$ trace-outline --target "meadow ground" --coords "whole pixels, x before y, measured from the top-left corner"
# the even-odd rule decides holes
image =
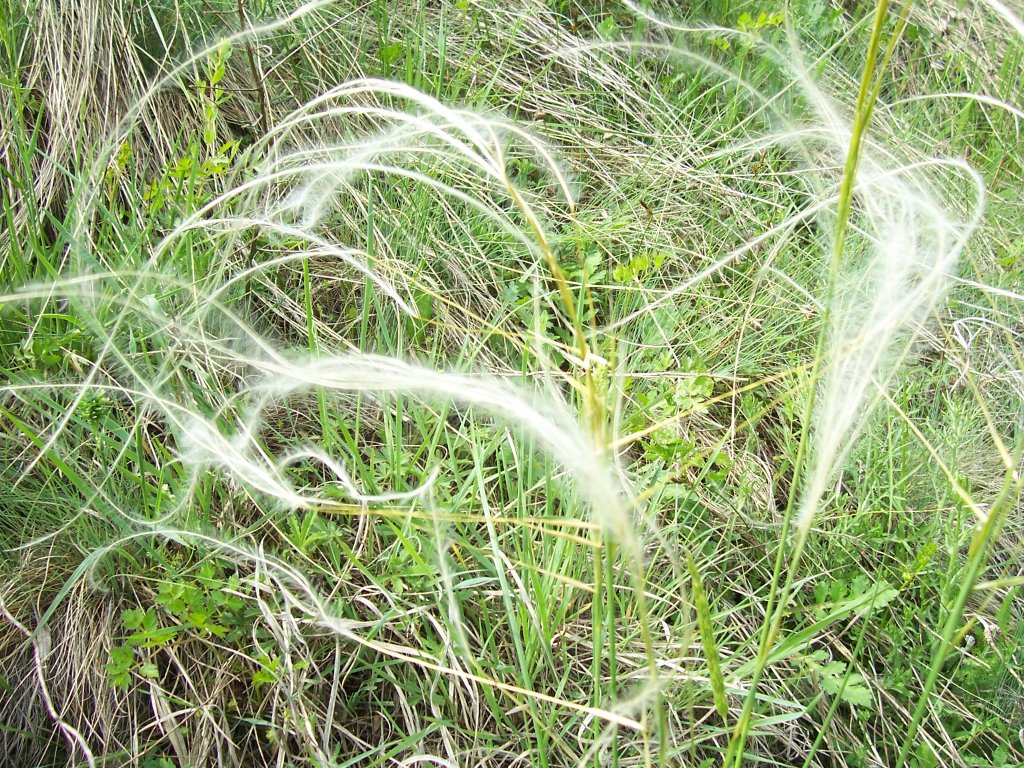
[[[1024,766],[1024,566],[1020,463],[1024,443],[1024,175],[1022,11],[998,0],[834,5],[825,0],[624,3],[617,0],[78,0],[0,0],[0,762],[13,766],[823,766]]]

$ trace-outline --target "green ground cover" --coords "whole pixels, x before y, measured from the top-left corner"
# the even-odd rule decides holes
[[[834,5],[824,0],[626,4],[609,0],[147,0],[0,0],[0,750],[10,765],[255,766],[1024,766],[1024,569],[1019,464],[1024,449],[1022,35],[1020,13],[1000,2]]]

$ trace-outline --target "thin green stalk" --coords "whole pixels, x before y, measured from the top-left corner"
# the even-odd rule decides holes
[[[593,648],[592,670],[593,682],[593,704],[595,708],[601,706],[603,695],[601,683],[601,672],[604,648],[604,613],[601,609],[605,594],[603,561],[607,556],[607,552],[601,552],[601,549],[606,549],[608,536],[603,536],[600,530],[595,529],[592,533],[595,543],[595,553],[593,557],[594,585],[593,599],[591,613]],[[601,738],[602,724],[595,722],[592,727],[594,740]],[[596,749],[592,760],[595,768],[600,768],[604,759]],[[604,541],[605,547],[601,546]]]
[[[856,177],[873,104],[876,63],[889,4],[889,0],[878,0],[856,104],[851,140],[840,186],[835,235],[829,276],[814,360],[808,385],[809,391],[804,411],[792,483],[788,497],[773,571],[755,666],[747,695],[728,748],[725,764],[739,767],[743,760],[743,751],[750,728],[758,685],[783,620],[785,608],[806,539],[806,532],[801,532],[794,545],[785,582],[780,593],[778,586],[782,572],[786,545],[798,496],[799,482],[805,463],[818,385],[822,375],[829,334],[831,314],[851,214]]]
[[[607,614],[606,618],[608,645],[609,681],[609,697],[613,700],[617,696],[618,682],[617,657],[617,639],[615,629],[615,591],[611,589],[606,589],[606,606]],[[616,547],[614,541],[609,541],[605,558],[606,582],[609,585],[613,584]],[[617,736],[619,732],[615,731],[611,746],[612,768],[619,768],[620,760]]]
[[[1014,508],[1024,486],[1024,480],[1011,467],[1005,474],[999,493],[973,538],[969,549],[967,566],[960,580],[960,587],[953,605],[950,609],[933,651],[931,665],[894,767],[901,768],[905,763],[927,709],[930,696],[936,685],[944,662],[953,647],[953,638],[962,619],[964,609],[984,567],[989,548],[998,536],[1007,513]],[[1024,450],[1024,437],[1015,449],[1013,467],[1019,466]]]
[[[591,433],[601,446],[607,446],[607,441],[604,437],[606,423],[603,405],[591,368],[589,346],[578,308],[566,277],[535,213],[511,182],[506,180],[506,189],[510,197],[525,217],[545,258],[573,327],[579,358],[584,368],[583,400],[588,423]],[[658,737],[658,765],[667,765],[668,739],[668,724],[663,695],[660,690],[657,660],[650,625],[650,614],[645,592],[646,576],[642,558],[635,555],[625,556],[625,564],[631,576],[631,582],[637,601],[637,613],[647,665],[651,679],[656,688],[652,705]],[[648,738],[644,738],[645,765],[652,765]],[[646,737],[646,715],[642,720]],[[599,603],[594,602],[595,610],[600,610]],[[602,566],[595,564],[595,572]]]

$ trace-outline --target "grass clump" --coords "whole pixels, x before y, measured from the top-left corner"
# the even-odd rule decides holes
[[[1001,4],[875,6],[864,12],[808,0],[777,8],[718,2],[688,8],[572,2],[151,3],[140,9],[48,0],[3,3],[3,203],[0,312],[0,510],[2,747],[12,765],[742,765],[1013,765],[1024,760],[1021,664],[1019,245],[1021,236],[1020,21]]]

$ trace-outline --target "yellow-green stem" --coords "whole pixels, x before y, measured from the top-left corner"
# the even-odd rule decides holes
[[[778,589],[788,540],[810,437],[810,427],[816,403],[817,389],[822,375],[830,328],[831,314],[851,213],[857,172],[873,104],[876,63],[889,4],[888,0],[878,0],[855,109],[851,138],[839,191],[836,226],[828,281],[815,355],[808,385],[809,390],[804,412],[797,454],[777,551],[758,651],[749,689],[727,751],[725,765],[739,767],[742,763],[746,739],[750,729],[757,688],[784,618],[785,608],[806,539],[806,532],[799,535],[794,545],[783,587]]]

